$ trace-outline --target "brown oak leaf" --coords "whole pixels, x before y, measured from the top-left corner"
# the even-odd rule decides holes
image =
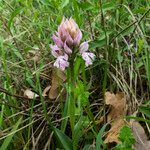
[[[122,92],[118,92],[117,94],[109,93],[111,92],[106,92],[105,95],[105,101],[107,105],[110,105],[111,110],[107,117],[107,121],[110,123],[111,127],[106,136],[106,138],[104,142],[106,143],[110,143],[114,142],[116,143],[120,143],[119,139],[118,138],[120,129],[126,124],[126,121],[122,118],[125,114],[126,116],[126,98],[124,93]]]

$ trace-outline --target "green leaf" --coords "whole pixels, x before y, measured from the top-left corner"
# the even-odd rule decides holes
[[[85,118],[86,117],[81,116],[79,120],[76,124],[74,128],[73,135],[73,149],[76,150],[78,145],[78,143],[83,134],[83,125]]]
[[[23,11],[23,8],[18,8],[20,9],[17,9],[13,12],[9,21],[8,24],[9,29],[10,29],[13,22],[13,19],[19,14]]]
[[[107,125],[106,123],[100,130],[96,138],[96,150],[101,150],[101,145],[103,145],[104,144],[102,138],[104,132]]]
[[[2,126],[3,122],[4,111],[5,105],[1,105],[1,109],[0,118],[0,128]]]
[[[81,57],[77,57],[74,67],[74,77],[77,78],[78,78],[78,76],[80,72],[81,61],[83,61]]]
[[[150,117],[150,108],[149,108],[145,106],[140,106],[139,111],[146,115],[148,117]]]
[[[100,48],[104,46],[105,44],[106,46],[106,39],[102,39],[104,40],[95,40],[92,42],[91,43],[91,47],[90,45],[91,49]]]
[[[124,126],[120,129],[119,138],[122,142],[125,142],[129,144],[130,145],[134,144],[135,141],[131,130],[130,127],[129,127],[125,125],[126,126]]]
[[[66,118],[62,120],[61,125],[61,131],[64,132],[65,132],[66,126],[67,126],[68,118],[68,104],[69,100],[67,98],[65,104],[64,109],[62,114],[62,118]]]
[[[118,144],[117,145],[115,148],[115,150],[132,150],[132,146],[135,142],[134,135],[133,137],[132,130],[126,125],[124,126],[120,129],[119,138],[122,143]]]
[[[22,61],[24,61],[24,60],[21,53],[20,53],[18,49],[13,49],[14,54]]]
[[[78,6],[84,10],[89,10],[93,9],[94,6],[89,2],[82,2],[78,3]]]
[[[105,44],[106,46],[106,37],[107,35],[109,37],[112,33],[113,35],[113,31],[111,30],[110,30],[106,32],[106,35],[105,34],[105,33],[102,33],[99,39],[97,39],[91,42],[91,46],[90,47],[91,49],[100,48],[104,46]]]
[[[72,140],[60,130],[56,128],[54,128],[54,132],[56,137],[61,144],[65,150],[72,150]]]
[[[61,7],[62,8],[63,8],[69,4],[69,0],[62,0]]]
[[[114,2],[110,2],[108,3],[104,3],[102,7],[103,11],[112,10],[110,9],[115,9],[116,8],[116,4]]]
[[[134,26],[131,26],[131,27],[123,31],[122,34],[121,34],[117,37],[124,36],[131,34],[134,30]]]
[[[89,97],[90,93],[87,91],[83,92],[85,93],[81,93],[83,94],[79,96],[79,100],[81,101],[81,105],[82,107],[86,107],[88,103],[89,99]]]
[[[86,107],[88,102],[88,99],[90,94],[86,89],[86,87],[82,81],[78,80],[76,88],[74,90],[75,94],[77,98],[79,106],[81,104],[82,107]]]
[[[134,119],[138,121],[146,122],[150,124],[150,120],[141,118],[142,117],[136,117],[130,116],[126,116],[123,118],[130,119]]]
[[[0,148],[0,150],[7,150],[7,149],[9,145],[12,140],[13,137],[16,132],[16,131],[18,128],[18,127],[20,124],[22,120],[22,117],[21,117],[14,126],[10,133],[9,135],[8,133],[8,135],[4,141]]]
[[[73,18],[75,18],[76,21],[79,26],[81,26],[82,22],[83,24],[81,17],[81,15],[79,15],[81,12],[78,5],[77,0],[73,0],[73,4],[72,2],[73,6],[72,4],[73,8],[73,15],[74,13]]]
[[[92,145],[88,144],[84,146],[83,150],[95,150],[95,147]]]

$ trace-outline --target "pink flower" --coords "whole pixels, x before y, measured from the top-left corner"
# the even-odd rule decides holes
[[[56,58],[62,55],[62,52],[60,48],[56,45],[50,45],[50,48],[53,50],[51,52],[54,57]]]
[[[55,67],[60,68],[63,72],[66,68],[67,67],[69,66],[68,58],[68,55],[66,54],[62,56],[59,56],[56,60],[54,64]]]
[[[58,47],[64,46],[65,41],[69,48],[72,48],[75,44],[75,46],[80,44],[80,41],[82,37],[82,33],[78,26],[72,18],[68,19],[64,18],[63,19],[61,23],[58,28],[58,33],[57,31],[55,36],[55,33],[52,38],[55,43]]]
[[[50,45],[50,46],[52,50],[51,52],[54,57],[57,58],[54,64],[55,67],[62,69],[60,70],[64,70],[69,66],[68,57],[70,57],[70,59],[69,60],[73,58],[74,59],[76,57],[71,57],[72,54],[76,54],[77,51],[76,50],[79,49],[79,52],[85,62],[86,67],[87,66],[91,65],[93,60],[94,60],[95,55],[93,53],[89,52],[87,52],[89,48],[89,46],[88,41],[84,42],[80,44],[82,37],[82,33],[75,21],[72,18],[68,19],[64,17],[62,20],[61,24],[59,25],[58,30],[52,37],[53,41],[54,41],[55,45]],[[75,52],[73,52],[73,51],[75,48]]]
[[[71,54],[72,52],[72,51],[69,47],[69,45],[68,47],[65,41],[64,45],[64,49],[67,54]]]
[[[62,47],[63,45],[63,43],[59,37],[58,37],[54,34],[52,37],[53,40],[58,47]]]
[[[82,53],[88,50],[89,46],[88,41],[84,42],[81,44],[79,50],[80,48],[80,53]]]
[[[94,54],[90,52],[83,52],[82,55],[82,57],[85,61],[85,65],[87,66],[92,65],[92,61],[94,60],[95,54]]]
[[[86,67],[87,66],[92,65],[92,61],[94,60],[95,54],[90,52],[85,52],[88,50],[89,46],[88,41],[84,42],[81,44],[79,50],[80,48],[80,53],[85,62]]]
[[[82,37],[82,32],[79,30],[75,39],[74,40],[74,45],[79,45],[80,43],[80,41]]]

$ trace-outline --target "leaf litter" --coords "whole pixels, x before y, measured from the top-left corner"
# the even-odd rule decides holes
[[[107,143],[112,143],[114,142],[118,144],[120,143],[119,135],[120,131],[121,128],[126,125],[130,126],[130,127],[132,130],[133,135],[135,139],[135,143],[133,147],[134,147],[135,150],[150,150],[150,141],[147,136],[144,129],[139,122],[135,121],[131,120],[133,121],[127,122],[124,118],[123,120],[123,116],[125,116],[127,112],[126,98],[125,94],[123,92],[119,92],[115,94],[110,92],[106,92],[105,95],[105,101],[106,105],[110,105],[110,108],[111,110],[107,117],[107,121],[111,126],[110,130],[107,132],[106,137],[104,142]]]
[[[52,75],[52,82],[51,87],[49,93],[49,98],[52,99],[56,99],[59,94],[62,83],[66,81],[66,76],[64,72],[58,69],[54,69]]]
[[[111,110],[107,117],[107,121],[110,123],[111,127],[106,136],[106,138],[104,142],[106,143],[110,143],[114,142],[116,143],[120,143],[118,136],[119,138],[119,132],[122,127],[128,123],[123,119],[123,116],[127,115],[126,114],[126,101],[125,94],[122,92],[118,92],[117,94],[109,93],[111,92],[106,92],[105,95],[105,101],[107,105],[110,105]]]
[[[30,99],[33,99],[39,97],[39,95],[38,95],[29,89],[26,89],[24,92],[24,96]]]

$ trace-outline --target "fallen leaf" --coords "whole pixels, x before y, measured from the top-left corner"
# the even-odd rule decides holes
[[[111,128],[108,132],[106,136],[107,136],[104,142],[107,143],[111,143],[115,142],[116,143],[120,143],[120,141],[118,137],[119,137],[119,133],[121,128],[125,125],[126,125],[126,122],[122,119],[116,119],[114,122],[114,124],[111,124]]]
[[[109,93],[111,92],[106,92],[105,95],[105,101],[107,105],[110,105],[111,110],[107,117],[107,121],[110,122],[111,127],[106,136],[106,138],[104,142],[107,143],[111,143],[113,142],[120,143],[119,138],[118,140],[119,134],[119,132],[122,127],[126,124],[126,121],[121,117],[124,116],[126,113],[126,98],[124,93],[122,92],[118,92],[117,94]]]
[[[54,99],[57,98],[57,97],[59,94],[62,83],[66,80],[66,76],[64,72],[60,70],[56,69],[54,69],[52,75],[52,83],[49,93],[49,97],[50,99]]]
[[[26,89],[24,92],[24,96],[30,99],[33,99],[39,97],[39,95],[38,95],[30,90],[31,89]]]
[[[143,128],[140,124],[141,123],[135,122],[137,121],[132,121],[131,124],[133,134],[135,138],[136,142],[134,145],[134,149],[137,150],[150,150],[150,140],[149,142],[146,134]]]
[[[48,94],[47,94],[49,91],[51,87],[52,86],[47,86],[44,90],[42,94],[45,98]]]

